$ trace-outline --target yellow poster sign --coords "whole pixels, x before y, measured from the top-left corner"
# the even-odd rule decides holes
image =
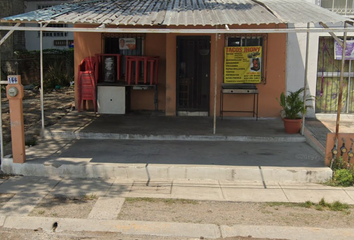
[[[224,83],[260,83],[262,78],[262,46],[252,46],[250,47],[225,47],[224,68]]]

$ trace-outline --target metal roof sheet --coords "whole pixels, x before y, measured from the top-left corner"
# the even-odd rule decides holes
[[[280,20],[285,23],[317,23],[321,22],[328,23],[339,23],[348,20],[350,21],[351,19],[341,15],[337,14],[319,6],[303,0],[255,0],[263,4]]]
[[[128,25],[143,25],[182,26],[194,25],[211,26],[229,24],[229,25],[238,24],[259,24],[282,23],[333,22],[342,22],[348,19],[320,7],[300,0],[137,0],[133,1],[129,0],[94,0],[92,1],[76,1],[14,16],[3,18],[1,22],[29,22],[87,24]]]

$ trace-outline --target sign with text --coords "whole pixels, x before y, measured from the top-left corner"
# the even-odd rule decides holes
[[[251,46],[249,47],[225,47],[224,68],[224,83],[260,83],[262,78],[262,70],[261,66],[262,54],[262,46]]]
[[[354,60],[354,40],[347,40],[346,42],[345,59],[346,60]],[[334,48],[335,60],[342,60],[342,58],[343,48],[339,45],[337,41],[334,40],[335,46]]]
[[[136,47],[136,39],[134,38],[119,38],[119,49],[122,50],[134,50]]]

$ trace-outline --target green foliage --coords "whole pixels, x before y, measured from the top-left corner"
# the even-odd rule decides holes
[[[310,208],[315,209],[319,211],[323,211],[327,210],[334,211],[342,211],[346,212],[350,211],[350,207],[351,208],[348,204],[342,203],[338,201],[331,203],[326,202],[324,198],[322,198],[318,203],[314,203],[310,201],[306,201],[305,203],[293,203],[275,202],[267,203],[265,204],[271,207],[277,207],[281,206],[288,207],[299,207]]]
[[[65,66],[62,62],[57,65],[53,65],[49,66],[45,74],[44,79],[44,88],[49,89],[53,89],[57,86],[68,86],[70,85],[70,81],[73,81],[73,77],[69,75],[65,72]]]
[[[280,99],[276,98],[283,110],[285,115],[285,118],[292,119],[298,119],[307,112],[307,108],[312,107],[309,105],[304,105],[304,101],[302,96],[301,96],[304,91],[304,87],[294,92],[289,91],[289,93],[286,97],[283,91],[282,94],[281,92]],[[306,102],[311,100],[314,98],[311,96],[307,96],[306,98]]]
[[[354,182],[354,177],[352,172],[348,169],[338,169],[340,170],[335,170],[333,177],[333,181],[336,185],[345,186],[352,186]]]
[[[74,80],[74,50],[72,49],[67,50],[49,49],[45,49],[43,52],[43,61],[44,83],[44,89],[52,89],[59,85],[62,86],[70,86],[69,82]],[[22,64],[20,68],[22,72],[19,74],[26,76],[30,76],[34,84],[39,84],[40,74],[40,51],[21,51],[19,52],[15,52],[20,63]]]
[[[332,168],[333,171],[341,169],[346,169],[348,164],[346,163],[348,162],[343,161],[343,158],[341,157],[337,158],[336,158],[333,163]]]
[[[313,204],[311,201],[307,201],[302,205],[306,208],[311,208]]]
[[[333,175],[332,179],[326,183],[327,185],[334,186],[341,186],[345,187],[352,186],[354,183],[354,166],[352,163],[348,164],[345,160],[344,162],[342,157],[339,157],[334,160],[332,165]]]

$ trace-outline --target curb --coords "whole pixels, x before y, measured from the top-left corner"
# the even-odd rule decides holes
[[[184,237],[207,238],[214,239],[222,237],[234,237],[238,236],[243,237],[287,239],[290,240],[306,239],[329,240],[335,239],[348,240],[354,239],[354,229],[344,228],[330,229],[326,228],[304,227],[276,226],[254,225],[238,225],[230,226],[222,225],[219,227],[214,224],[195,224],[185,223],[163,222],[132,221],[110,220],[79,219],[63,218],[52,218],[22,217],[14,216],[12,217],[7,217],[3,225],[5,228],[18,229],[25,229],[34,230],[40,228],[47,232],[79,232],[83,231],[94,232],[119,232],[123,234],[150,235],[154,236],[175,237]],[[54,223],[57,225],[53,228]]]
[[[286,182],[324,182],[332,177],[332,170],[327,167],[272,167],[264,166],[260,167],[256,166],[198,165],[200,166],[188,165],[144,164],[124,164],[108,163],[104,164],[96,163],[80,163],[76,164],[52,162],[38,163],[26,162],[22,164],[13,163],[12,158],[3,158],[3,171],[8,174],[12,174],[28,176],[49,177],[54,176],[76,178],[108,178],[117,177],[125,179],[141,179],[145,180],[154,179],[165,179],[169,180],[178,179],[208,179],[234,181],[240,180],[249,181],[263,181]],[[74,158],[71,162],[75,162]]]
[[[202,237],[207,238],[221,238],[219,226],[212,224],[195,224],[183,223],[161,222],[132,221],[110,220],[83,219],[61,218],[50,218],[28,217],[11,216],[6,218],[4,225],[5,228],[20,229],[36,229],[41,228],[45,231],[50,232],[64,232],[68,231],[77,232],[85,231],[92,232],[119,232],[125,234],[147,235],[177,237],[194,237],[198,238]],[[56,223],[56,228],[53,230],[53,224]]]
[[[107,133],[80,132],[69,132],[61,131],[63,132],[46,130],[45,129],[44,136],[45,139],[67,139],[69,140],[76,139],[107,140],[139,140],[162,141],[220,141],[243,142],[275,142],[273,143],[282,142],[306,142],[306,140],[303,136],[279,137],[271,137],[249,136],[235,136],[201,135],[153,135],[131,134]]]

